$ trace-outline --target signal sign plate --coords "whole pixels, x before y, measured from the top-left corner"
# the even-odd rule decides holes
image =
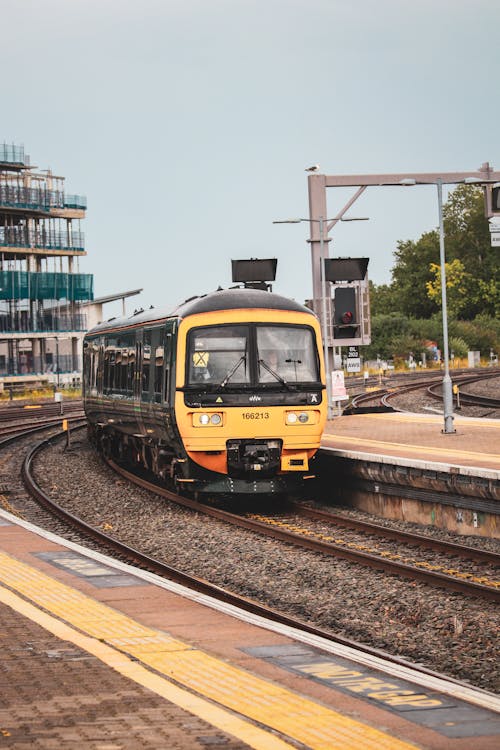
[[[346,360],[346,368],[347,372],[361,372],[361,360],[359,357],[357,358],[348,357]]]

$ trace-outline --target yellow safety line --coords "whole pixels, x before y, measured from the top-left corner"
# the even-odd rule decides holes
[[[361,445],[368,444],[372,446],[396,448],[399,449],[408,449],[414,451],[419,451],[426,450],[433,453],[454,457],[454,458],[461,457],[484,460],[494,462],[497,467],[500,466],[500,454],[488,454],[469,451],[459,450],[455,448],[451,449],[405,443],[399,443],[375,440],[360,436],[356,437],[350,437],[342,435],[327,435],[323,435],[323,444],[328,443],[330,447],[342,449],[342,445],[335,445],[336,442],[341,443],[345,442],[354,443],[361,449]]]
[[[269,748],[276,750],[293,750],[291,745],[276,738],[264,731],[245,722],[227,711],[211,704],[182,688],[177,687],[164,678],[154,674],[125,654],[91,637],[84,635],[50,615],[43,612],[0,585],[0,600],[20,614],[33,621],[57,637],[71,643],[97,658],[102,662],[121,674],[216,727],[248,743],[250,747],[265,750]]]
[[[313,750],[406,750],[415,746],[392,737],[268,681],[213,657],[171,637],[166,633],[146,627],[123,614],[42,573],[4,553],[0,553],[0,579],[4,584],[52,614],[42,612],[10,591],[0,586],[0,600],[56,635],[79,646],[122,674],[259,750],[291,750],[291,745],[268,732],[250,724],[239,716],[246,717],[283,734]],[[55,619],[52,615],[67,621],[72,627]],[[152,668],[161,675],[151,673],[146,667]],[[205,697],[193,695],[189,689]]]
[[[374,420],[385,421],[391,423],[395,421],[406,422],[412,422],[426,424],[437,424],[441,423],[443,419],[443,415],[426,415],[410,414],[388,413],[366,413],[368,414],[348,415],[342,417],[342,420],[349,419],[357,421],[368,420]],[[481,418],[473,419],[460,417],[454,414],[454,424],[459,424],[462,426],[484,428],[485,425],[496,429],[500,429],[500,421],[491,419]]]

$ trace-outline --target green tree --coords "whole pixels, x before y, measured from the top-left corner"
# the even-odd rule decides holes
[[[446,261],[450,264],[450,272],[460,269],[462,274],[460,287],[454,282],[454,292],[462,291],[454,301],[450,313],[469,320],[480,314],[492,316],[500,314],[500,266],[497,249],[491,247],[488,223],[484,214],[484,200],[482,190],[474,186],[460,185],[452,193],[443,210],[444,220]],[[390,285],[374,286],[372,293],[374,315],[380,312],[399,312],[414,318],[429,318],[441,309],[440,294],[428,296],[428,285],[435,286],[436,274],[432,269],[440,264],[439,243],[439,234],[436,229],[423,234],[417,241],[403,240],[398,242]],[[455,260],[461,262],[461,266],[452,265]]]
[[[456,318],[460,317],[460,313],[464,310],[468,303],[473,285],[473,279],[471,275],[466,272],[463,264],[457,257],[449,263],[445,263],[447,308],[450,316]],[[439,305],[441,300],[441,268],[439,264],[430,263],[430,271],[434,277],[432,281],[426,282],[427,296]]]
[[[434,300],[429,299],[426,292],[426,284],[433,279],[430,270],[431,263],[439,262],[439,236],[435,230],[424,234],[417,242],[409,240],[398,242],[398,247],[394,255],[396,260],[392,272],[392,280],[391,287],[397,302],[399,311],[409,316],[416,317],[429,317],[439,309]]]

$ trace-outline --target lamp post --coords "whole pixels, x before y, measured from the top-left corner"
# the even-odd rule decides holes
[[[326,290],[325,256],[324,252],[325,240],[325,222],[336,221],[361,221],[368,220],[368,217],[337,217],[334,219],[327,219],[321,216],[317,219],[310,219],[301,218],[281,220],[276,220],[272,222],[275,224],[319,223],[320,247],[320,274],[322,305],[321,324],[323,343],[324,361],[326,382],[327,404],[327,419],[333,419],[333,411],[331,393],[331,384],[328,371],[328,338],[327,315]]]
[[[443,328],[444,370],[444,374],[442,387],[443,395],[444,427],[443,432],[447,434],[454,433],[453,420],[453,404],[452,383],[449,371],[449,356],[448,333],[446,280],[445,261],[444,229],[443,220],[442,191],[442,180],[436,180],[438,199],[439,225],[440,259],[441,273],[441,285]]]
[[[442,190],[443,180],[439,177],[434,181],[437,187],[439,232],[440,262],[441,287],[443,342],[444,370],[444,375],[442,385],[443,403],[444,425],[442,432],[445,434],[453,434],[455,431],[453,425],[453,400],[452,383],[449,370],[449,353],[448,330],[447,300],[446,281],[445,252],[444,234],[443,213]],[[417,184],[417,180],[413,178],[404,178],[398,183],[404,186],[412,186]],[[465,178],[463,182],[469,183],[471,178]],[[475,182],[477,178],[473,178]]]

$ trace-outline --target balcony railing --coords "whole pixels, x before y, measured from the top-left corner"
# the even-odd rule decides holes
[[[66,194],[64,198],[64,208],[69,208],[86,210],[87,206],[87,200],[86,196],[74,195],[70,194]]]
[[[73,302],[93,300],[93,275],[89,274],[73,273],[75,274],[48,272],[44,273],[21,271],[0,271],[0,300],[28,300],[33,301],[56,300],[64,300]]]
[[[48,230],[42,227],[37,230],[30,230],[26,227],[18,227],[0,227],[0,246],[5,247],[15,247],[62,250],[84,251],[84,234],[81,232],[73,232],[68,236],[68,232],[54,231]]]
[[[24,310],[20,311],[19,310],[12,313],[0,313],[0,334],[15,333],[26,333],[75,332],[87,331],[87,315],[81,313],[77,314],[63,314],[55,312],[44,311],[40,314],[30,315],[29,311]]]
[[[57,209],[72,208],[85,210],[87,205],[87,201],[85,196],[73,195],[65,195],[64,191],[49,190],[45,187],[26,187],[15,184],[4,184],[0,184],[0,206],[12,208],[43,211],[48,213],[53,208]]]
[[[15,208],[21,208],[31,210],[40,210],[46,212],[50,212],[51,202],[50,192],[44,188],[30,188],[16,185],[0,184],[0,205],[4,207]]]
[[[79,354],[75,359],[73,356],[60,354],[57,358],[55,354],[48,353],[42,358],[38,356],[35,357],[30,352],[21,354],[16,362],[0,354],[0,376],[48,375],[60,373],[80,373],[82,369],[82,358]],[[11,384],[5,388],[16,390],[19,387]]]
[[[3,143],[5,144],[0,144],[0,163],[8,163],[25,165],[29,165],[29,157],[24,152],[24,146],[17,146]]]

